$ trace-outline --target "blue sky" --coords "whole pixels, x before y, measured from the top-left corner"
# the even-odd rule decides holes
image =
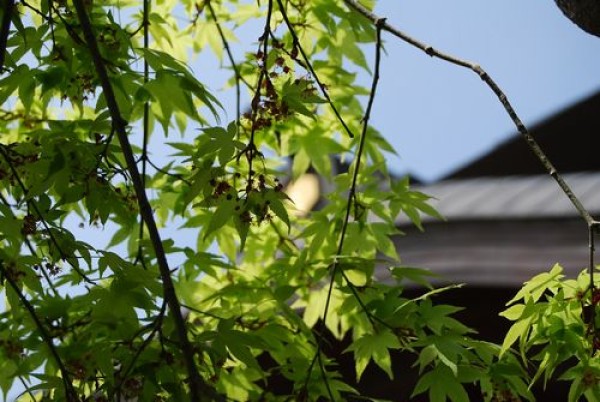
[[[564,17],[553,1],[530,1],[514,0],[492,1],[471,0],[449,1],[420,0],[416,1],[380,1],[375,11],[394,26],[438,49],[480,64],[503,89],[528,128],[568,105],[600,89],[600,38],[585,33]],[[390,158],[390,168],[397,173],[409,172],[422,179],[429,181],[437,179],[475,158],[515,133],[515,128],[495,96],[473,72],[430,57],[386,33],[385,38],[387,55],[383,60],[380,85],[372,122],[395,147],[400,156]]]

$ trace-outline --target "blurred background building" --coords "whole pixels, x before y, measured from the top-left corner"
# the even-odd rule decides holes
[[[433,197],[431,204],[447,219],[443,222],[424,217],[426,230],[422,233],[414,229],[404,217],[398,218],[398,227],[408,235],[396,237],[395,241],[405,264],[426,267],[442,275],[441,281],[464,282],[470,286],[515,288],[536,274],[547,270],[555,263],[560,263],[570,275],[575,275],[588,264],[588,236],[587,225],[550,175],[546,172],[520,136],[516,135],[483,156],[434,183],[415,188]],[[593,216],[600,213],[600,92],[534,126],[531,132],[549,158],[583,204]]]

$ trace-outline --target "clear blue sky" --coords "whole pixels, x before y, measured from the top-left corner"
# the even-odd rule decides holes
[[[600,89],[600,38],[585,33],[564,17],[553,0],[539,1],[508,0],[498,1],[464,0],[454,1],[420,0],[416,1],[380,1],[375,13],[388,18],[389,23],[437,49],[480,64],[504,90],[523,121],[529,127],[566,106]],[[468,70],[432,58],[391,36],[385,34],[387,55],[383,61],[379,91],[372,122],[396,148],[400,156],[389,161],[394,172],[409,172],[424,180],[435,180],[482,154],[515,133],[512,123],[493,94],[475,74]]]

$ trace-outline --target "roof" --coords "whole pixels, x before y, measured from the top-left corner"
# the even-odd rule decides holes
[[[598,155],[600,144],[600,90],[593,95],[574,104],[532,127],[529,131],[560,173],[586,171],[600,171],[600,159]],[[540,163],[531,151],[526,143],[520,135],[515,134],[491,151],[452,173],[445,178],[449,179],[468,178],[486,176],[530,175],[546,173]]]
[[[568,218],[577,216],[577,211],[550,175],[532,175],[530,176],[482,177],[467,179],[451,179],[424,186],[415,186],[414,189],[435,197],[429,201],[448,221],[464,220]],[[592,215],[600,213],[600,172],[565,173],[563,177],[576,195]],[[400,226],[410,223],[405,216],[400,216],[396,222]],[[425,220],[431,221],[435,218],[424,217]]]

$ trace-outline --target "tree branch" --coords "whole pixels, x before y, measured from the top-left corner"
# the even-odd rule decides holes
[[[337,118],[350,138],[354,138],[354,134],[344,120],[330,97],[328,92],[316,73],[305,51],[301,45],[298,37],[293,26],[290,21],[281,0],[277,0],[282,16],[294,41],[294,45],[297,46],[305,63],[320,89],[327,102],[330,106],[334,114]]]
[[[593,333],[596,334],[595,314],[594,295],[595,286],[594,281],[594,275],[595,265],[594,261],[595,251],[595,239],[594,232],[596,228],[593,226],[589,226],[588,235],[588,240],[589,264],[588,268],[590,283],[589,281],[590,300],[592,300],[591,316],[589,322],[592,328]]]
[[[58,292],[45,269],[39,269],[46,280],[50,289],[51,289],[55,296],[57,296]],[[32,256],[37,256],[36,251],[32,243],[26,235],[23,235],[23,241],[25,245],[29,250]],[[10,205],[8,201],[1,192],[0,195],[0,202],[7,207],[10,212],[10,216],[14,219],[18,219],[17,218]]]
[[[248,163],[247,193],[249,193],[252,186],[254,173],[253,166],[254,159],[258,154],[255,142],[255,136],[257,129],[256,121],[259,114],[261,99],[261,92],[264,80],[268,83],[270,82],[267,70],[267,62],[269,51],[269,39],[271,30],[270,26],[271,22],[273,6],[273,0],[268,1],[267,15],[265,19],[265,24],[264,29],[259,41],[259,50],[262,46],[263,60],[259,61],[260,71],[255,91],[251,103],[251,129],[249,141],[244,150],[238,155],[246,154]]]
[[[467,61],[437,50],[430,46],[423,43],[401,31],[384,21],[382,29],[397,37],[403,41],[423,51],[431,57],[435,57],[455,65],[469,69],[476,73],[496,95],[500,102],[529,147],[538,159],[547,172],[551,175],[574,206],[579,214],[586,222],[589,227],[597,223],[570,188],[545,154],[523,123],[515,111],[505,94],[496,83],[480,65]],[[382,19],[354,0],[343,0],[349,7],[373,22],[374,24]]]
[[[48,346],[50,353],[54,359],[62,376],[63,384],[68,402],[80,400],[70,378],[70,376],[51,338],[37,314],[32,304],[26,298],[13,277],[14,273],[7,271],[2,260],[0,262],[0,272],[13,290],[17,295],[21,303],[28,312],[38,330],[43,342]]]
[[[331,302],[335,278],[339,270],[339,261],[338,256],[342,255],[344,243],[353,205],[355,201],[357,185],[358,175],[367,135],[369,122],[380,76],[381,48],[382,48],[381,31],[385,23],[385,18],[375,20],[376,30],[376,44],[374,73],[369,97],[363,120],[362,130],[359,142],[354,170],[346,204],[346,209],[341,231],[336,255],[330,269],[330,278],[324,310],[322,323],[324,328],[324,323],[327,318]],[[351,290],[356,300],[363,310],[372,326],[375,327],[375,320],[381,323],[385,326],[390,327],[386,323],[371,314],[366,307],[358,294],[354,285],[342,270],[341,274]],[[326,378],[321,357],[321,352],[323,340],[323,336],[321,336],[318,341],[316,354],[309,367],[307,378],[307,383],[316,360],[318,360],[320,366],[323,373],[323,379],[332,400],[334,400]]]
[[[62,260],[70,264],[72,268],[83,280],[89,284],[95,284],[95,282],[88,277],[75,263],[68,261],[76,256],[72,255],[68,255],[63,250],[58,240],[54,234],[37,204],[33,199],[26,199],[29,191],[25,184],[22,180],[7,151],[8,147],[0,143],[0,154],[8,165],[16,181],[23,192],[27,203],[35,212],[47,233],[51,242],[56,248]]]
[[[222,43],[234,72],[236,93],[236,126],[238,131],[237,134],[240,135],[241,113],[241,88],[240,81],[244,82],[248,87],[252,87],[244,79],[241,75],[238,67],[235,61],[227,39],[219,22],[216,14],[210,0],[205,3],[206,4],[206,5],[218,31]]]
[[[29,313],[37,328],[44,343],[48,346],[50,353],[54,359],[61,373],[66,397],[68,401],[78,401],[79,399],[71,381],[69,374],[60,356],[57,351],[51,338],[37,315],[33,306],[27,299],[15,281],[11,272],[7,272],[2,261],[0,261],[0,271],[6,280],[17,295],[21,303]],[[5,7],[0,28],[0,73],[3,71],[5,58],[7,41],[11,23],[12,13],[14,9],[14,0],[5,0]],[[0,148],[4,153],[4,148],[0,146]],[[10,160],[6,160],[10,165]]]
[[[143,139],[141,159],[142,167],[141,178],[143,188],[145,193],[146,183],[146,175],[148,160],[148,149],[150,134],[150,102],[146,100],[143,106],[143,120],[142,124],[143,130]],[[149,47],[149,18],[151,3],[149,0],[143,0],[143,19],[142,23],[143,33],[143,48],[146,52]],[[143,217],[140,213],[138,237],[138,248],[135,263],[140,262],[145,269],[143,258],[144,221]],[[143,66],[143,79],[144,85],[147,85],[149,81],[149,73],[150,73],[148,61],[144,57]]]
[[[100,52],[90,19],[82,0],[73,0],[74,4],[87,47],[91,54],[96,72],[101,83],[102,89],[123,154],[138,200],[140,213],[148,230],[150,239],[154,249],[162,282],[163,296],[169,307],[179,339],[179,343],[188,373],[191,398],[192,402],[216,399],[216,393],[201,377],[195,362],[195,352],[189,339],[185,322],[182,315],[179,301],[176,294],[162,242],[144,186],[141,176],[136,164],[133,152],[126,130],[127,123],[121,115],[107,70]]]
[[[5,57],[7,52],[7,44],[14,7],[14,0],[4,0],[4,7],[2,18],[0,25],[0,74],[3,72],[4,68]]]

